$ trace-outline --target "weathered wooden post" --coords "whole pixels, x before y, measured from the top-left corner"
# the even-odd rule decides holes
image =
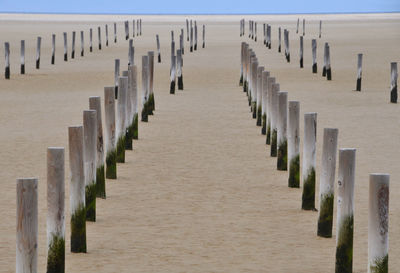
[[[99,25],[98,28],[98,47],[100,51],[102,49],[101,40],[101,29]]]
[[[190,52],[193,52],[193,33],[192,20],[190,20]]]
[[[289,40],[290,42],[289,37],[289,32],[290,31],[286,30],[286,39],[287,55],[287,62],[290,62],[290,51]]]
[[[305,20],[303,17],[303,36],[305,36]]]
[[[104,90],[105,117],[105,130],[106,142],[105,140],[106,148],[106,178],[111,179],[117,179],[116,162],[116,135],[115,112],[115,94],[114,87],[105,87]]]
[[[330,238],[332,237],[332,233],[334,198],[334,187],[336,167],[336,160],[338,137],[338,129],[334,128],[324,128],[322,159],[320,180],[319,195],[319,209],[318,224],[317,235],[321,237]]]
[[[160,45],[159,36],[157,33],[156,38],[157,49],[158,57],[158,63],[161,63],[161,58]]]
[[[312,73],[317,73],[317,43],[316,39],[312,39]]]
[[[171,59],[171,64],[170,81],[170,94],[175,94],[175,90],[176,72],[176,56],[172,56]]]
[[[303,68],[303,36],[300,36],[300,54],[299,52],[300,58],[300,68]]]
[[[243,86],[243,78],[244,62],[244,58],[245,42],[242,42],[241,45],[241,56],[240,63],[241,61],[240,70],[240,75],[239,86]]]
[[[132,28],[133,34],[132,32],[132,37],[135,37],[135,19],[133,19],[132,24]]]
[[[20,72],[21,74],[25,74],[25,40],[21,40],[21,46],[20,50],[21,56],[21,61]]]
[[[271,25],[268,25],[267,28],[268,46],[268,49],[271,49],[271,43],[272,45],[271,36]]]
[[[281,50],[281,27],[279,27],[278,30],[278,51],[280,54]]]
[[[243,66],[243,92],[247,93],[248,82],[247,73],[247,66],[249,50],[249,46],[246,42],[244,45]]]
[[[129,38],[129,22],[127,21],[124,22],[125,26],[125,39],[128,40]]]
[[[142,56],[142,104],[141,121],[144,122],[148,122],[148,101],[149,95],[148,84],[148,80],[149,74],[148,76],[149,71],[148,66],[149,68],[149,63],[148,56],[146,56],[148,55]]]
[[[278,94],[278,106],[277,129],[277,170],[282,170],[286,171],[288,163],[287,158],[287,121],[288,103],[287,99],[288,93],[281,91]]]
[[[85,193],[86,215],[86,220],[96,222],[96,158],[97,136],[97,114],[95,110],[86,110],[83,112],[84,138],[84,155],[85,177]]]
[[[270,76],[267,81],[267,104],[266,114],[267,118],[266,137],[266,144],[271,144],[271,139],[272,133],[271,129],[272,111],[272,98],[273,86],[275,83],[275,78]]]
[[[202,31],[203,29],[202,34],[202,48],[205,48],[205,25],[203,25]]]
[[[108,40],[109,42],[108,35],[108,26],[106,23],[105,28],[106,42],[106,47],[108,47]]]
[[[71,59],[74,59],[75,55],[75,47],[76,33],[74,30],[72,33],[72,38],[71,53]]]
[[[177,68],[178,86],[178,90],[183,90],[183,81],[182,64],[182,54],[181,50],[177,50]]]
[[[133,142],[132,144],[133,136],[133,127],[132,120],[133,122],[132,115],[133,117],[132,110],[132,97],[131,99],[132,93],[132,79],[133,81],[132,72],[132,66],[128,64],[128,69],[127,71],[123,71],[123,76],[129,77],[128,78],[128,84],[126,98],[127,103],[126,104],[126,120],[125,141],[125,150],[132,150],[133,148]]]
[[[89,110],[95,110],[97,115],[97,126],[96,157],[96,196],[105,199],[106,197],[105,177],[104,166],[104,151],[103,136],[102,119],[101,102],[101,98],[98,96],[89,97]]]
[[[92,28],[90,28],[89,35],[89,51],[92,52],[93,50],[93,32]]]
[[[324,77],[326,77],[326,73],[327,59],[327,49],[328,45],[327,41],[324,45],[324,57],[323,59],[324,61],[322,75]]]
[[[137,69],[136,65],[135,65],[128,67],[128,70],[131,74],[131,92],[132,92],[131,96],[132,112],[133,116],[132,129],[133,130],[132,134],[132,138],[137,140],[138,138],[138,100],[137,79]]]
[[[17,179],[16,188],[17,197],[16,234],[16,273],[37,273],[37,260],[38,252],[37,254],[38,242],[38,178],[22,178]]]
[[[258,62],[256,59],[252,64],[252,69],[251,88],[251,105],[252,115],[253,119],[256,119],[257,109],[256,103],[257,97],[257,78]]]
[[[114,78],[115,86],[114,84],[115,88],[114,86],[115,92],[115,99],[118,99],[118,86],[120,71],[120,61],[119,59],[115,59],[115,67]]]
[[[137,25],[136,23],[137,27],[137,36],[140,36],[140,19],[137,19]]]
[[[331,64],[330,61],[330,48],[328,44],[327,46],[327,53],[326,57],[327,59],[326,64],[326,68],[327,80],[332,80]]]
[[[298,17],[297,21],[296,34],[298,34],[299,26],[299,19]]]
[[[134,64],[134,52],[133,39],[129,39],[128,52],[128,66]]]
[[[65,166],[64,157],[64,147],[49,147],[47,150],[47,273],[54,273],[58,272],[63,273],[65,270],[65,214],[64,210],[65,206],[65,183],[64,179],[65,175],[64,164]]]
[[[189,30],[189,21],[190,20],[186,19],[186,23],[187,37],[187,41],[189,41],[189,35],[190,37]]]
[[[257,22],[255,22],[255,26],[254,33],[255,31],[254,38],[255,42],[257,42]]]
[[[393,103],[397,103],[398,94],[397,93],[397,80],[398,76],[397,67],[397,62],[391,62],[391,84],[390,88],[391,92],[390,93],[391,97],[390,102]]]
[[[262,124],[261,133],[262,135],[266,135],[266,123],[267,118],[266,114],[267,104],[267,89],[268,79],[270,75],[270,72],[268,71],[263,71],[262,74],[262,82],[261,101],[261,106]]]
[[[251,38],[251,22],[253,21],[249,20],[248,24],[249,30],[249,38]]]
[[[114,24],[114,43],[117,43],[117,25],[115,21]]]
[[[71,233],[70,238],[71,252],[76,253],[86,253],[87,249],[86,242],[86,216],[85,193],[85,182],[84,159],[84,145],[83,126],[73,126],[68,128],[69,140],[69,161],[71,177],[70,186],[70,207],[71,221],[70,219]]]
[[[84,31],[80,31],[81,43],[81,51],[80,56],[83,57],[84,55]]]
[[[149,51],[148,54],[148,61],[149,63],[148,68],[149,72],[148,74],[149,96],[148,100],[149,104],[148,111],[149,111],[149,115],[153,115],[153,111],[155,110],[155,106],[154,89],[154,51]]]
[[[5,53],[5,79],[10,79],[10,52],[9,43],[7,42],[6,41],[4,45]]]
[[[40,63],[41,47],[41,37],[37,37],[37,42],[36,57],[36,69],[39,69],[40,67]]]
[[[288,187],[296,188],[300,188],[300,152],[299,154],[300,146],[300,130],[299,126],[300,122],[300,105],[299,101],[289,101],[288,112],[288,156],[289,170]]]
[[[280,91],[280,87],[279,83],[274,83],[273,85],[272,83],[271,93],[271,97],[270,95],[271,101],[271,147],[270,156],[273,157],[277,157],[277,132],[278,112],[278,92]]]
[[[264,67],[262,66],[258,66],[257,70],[256,89],[256,126],[261,126],[262,124],[262,101],[262,74],[264,70]]]
[[[56,40],[56,35],[54,34],[52,34],[52,45],[51,56],[52,54],[51,60],[51,64],[54,65],[55,63],[55,56]]]
[[[315,176],[316,156],[316,143],[317,113],[304,113],[304,133],[302,173],[303,179],[302,210],[315,210],[315,182],[316,174]]]
[[[389,236],[388,230],[389,228],[389,174],[374,173],[370,174],[369,185],[369,210],[368,233],[368,251],[369,261],[368,272],[371,273],[377,272],[388,273],[388,258]]]
[[[352,272],[353,256],[353,240],[354,218],[354,191],[355,169],[355,161],[356,149],[339,149],[339,158],[338,181],[337,215],[336,236],[336,253],[335,272]]]
[[[184,54],[184,30],[185,29],[181,28],[180,43],[180,48],[181,50],[183,56]]]
[[[140,19],[140,36],[142,36],[142,19]]]
[[[117,108],[118,117],[117,120],[117,135],[118,137],[116,150],[117,148],[116,161],[118,163],[125,163],[125,144],[126,122],[126,116],[127,96],[128,78],[123,76],[119,78],[119,92]]]
[[[319,38],[321,38],[322,28],[322,20],[320,20],[319,25]]]
[[[68,54],[67,56],[68,52],[67,37],[67,33],[65,32],[63,33],[64,47],[64,61],[68,61]]]
[[[356,91],[361,91],[362,72],[362,60],[363,54],[359,53],[361,54],[358,54],[357,71],[357,78],[356,87]]]

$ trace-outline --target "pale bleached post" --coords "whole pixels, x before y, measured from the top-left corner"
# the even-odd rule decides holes
[[[109,43],[108,34],[108,26],[106,23],[105,28],[106,42],[106,46],[107,48]]]
[[[41,47],[41,37],[37,37],[37,41],[36,56],[36,69],[39,69],[40,67],[40,63]]]
[[[266,114],[267,118],[266,133],[266,144],[271,144],[271,138],[272,134],[271,130],[272,110],[272,92],[273,86],[275,83],[275,78],[270,76],[267,81],[267,104]]]
[[[115,88],[114,86],[115,92],[115,99],[118,99],[118,85],[119,79],[118,81],[120,74],[120,61],[119,59],[115,59],[115,63],[114,78],[114,84]]]
[[[300,147],[300,101],[289,101],[288,110],[288,164],[289,170],[288,187],[296,188],[300,188],[300,151],[299,153]]]
[[[160,45],[159,36],[157,33],[156,38],[157,49],[158,57],[158,63],[161,63],[161,56]]]
[[[319,237],[332,238],[333,213],[334,201],[334,187],[336,167],[336,159],[338,139],[338,129],[334,128],[324,128],[321,169],[320,179],[319,194],[319,210],[317,234]]]
[[[389,226],[389,181],[390,177],[389,174],[377,173],[372,173],[369,178],[369,210],[368,233],[368,258],[369,262],[368,269],[368,273],[373,273],[377,272],[387,273],[388,271]]]
[[[324,45],[324,53],[323,62],[324,60],[323,67],[322,76],[325,77],[326,77],[327,67],[326,68],[327,64],[327,49],[328,45],[327,41]]]
[[[117,25],[115,21],[114,24],[114,43],[117,43]]]
[[[270,72],[268,71],[263,71],[262,76],[262,83],[261,100],[261,104],[262,110],[261,108],[262,121],[261,135],[266,135],[266,128],[267,118],[266,114],[267,104],[267,89],[268,79],[270,75]]]
[[[133,39],[129,39],[128,50],[128,66],[134,64],[134,52]]]
[[[5,53],[5,79],[10,79],[10,49],[8,41],[7,43],[6,41],[4,45]]]
[[[51,60],[51,64],[54,65],[55,63],[55,58],[56,42],[56,35],[54,34],[52,34],[52,44],[51,57],[52,55]]]
[[[106,155],[106,179],[117,179],[116,162],[116,139],[115,104],[115,94],[114,87],[104,87],[104,92],[105,126],[105,133],[106,139],[105,137]]]
[[[93,50],[93,32],[92,28],[90,28],[89,35],[89,51],[92,52]]]
[[[321,38],[322,28],[322,20],[320,20],[319,25],[319,38]]]
[[[278,51],[280,54],[281,50],[281,27],[279,27],[278,30]]]
[[[317,43],[316,39],[312,39],[312,73],[317,73]]]
[[[74,30],[72,33],[72,38],[71,53],[71,59],[74,59],[75,55],[75,47],[76,33]]]
[[[259,66],[257,69],[257,73],[256,88],[257,88],[256,95],[256,126],[261,126],[262,124],[262,74],[264,70],[264,68],[263,66]]]
[[[257,22],[255,22],[254,35],[254,39],[256,43],[257,41]]]
[[[280,87],[279,83],[274,83],[275,84],[272,84],[270,100],[271,98],[271,147],[270,156],[273,157],[277,157],[277,132],[278,112],[278,92],[280,91]]]
[[[299,51],[300,61],[300,68],[303,68],[303,48],[304,50],[303,43],[303,36],[300,36],[300,51],[299,49],[300,53]]]
[[[190,52],[193,52],[193,31],[192,20],[190,20]]]
[[[243,66],[243,92],[247,93],[248,84],[247,71],[247,67],[249,51],[249,46],[246,42],[244,45]]]
[[[305,36],[305,20],[303,17],[303,36]]]
[[[189,41],[189,35],[190,37],[189,30],[189,21],[190,20],[186,19],[186,23],[187,37],[187,41]]]
[[[170,94],[175,94],[175,90],[176,72],[176,56],[172,56],[171,59],[171,63],[170,80]]]
[[[128,82],[126,98],[126,117],[125,144],[125,150],[132,150],[133,148],[132,141],[133,137],[133,133],[132,120],[133,122],[132,115],[132,97],[131,99],[132,93],[132,66],[128,64],[128,70],[123,72],[123,76],[125,76],[128,78]]]
[[[128,40],[129,38],[129,22],[127,21],[124,22],[125,28],[125,39]]]
[[[133,126],[132,138],[137,140],[138,138],[138,98],[139,98],[137,86],[137,67],[138,66],[134,65],[128,68],[128,72],[129,70],[131,74],[131,92],[132,92],[131,97],[132,111],[133,117],[132,128]]]
[[[102,27],[98,26],[98,47],[100,51],[102,49],[101,40],[101,28]]]
[[[287,158],[287,122],[288,102],[287,98],[289,93],[281,91],[282,92],[278,92],[278,106],[277,129],[277,170],[282,170],[286,171],[288,163]]]
[[[20,62],[21,60],[20,72],[21,74],[25,74],[25,40],[21,40],[21,46],[20,50],[21,56]]]
[[[86,217],[85,194],[85,182],[84,159],[84,145],[83,126],[73,126],[68,128],[69,142],[69,162],[71,178],[69,187],[70,189],[70,212],[71,218],[70,223],[71,229],[70,240],[71,252],[76,253],[87,253],[86,236]]]
[[[67,37],[67,33],[65,32],[63,33],[64,47],[64,61],[68,61],[68,50]]]
[[[17,209],[16,222],[16,273],[37,273],[38,241],[38,178],[21,178],[17,179],[16,188],[17,200],[16,205]]]
[[[361,53],[356,56],[358,56],[357,69],[357,78],[356,87],[356,91],[361,91],[362,72],[362,60],[363,54]]]
[[[391,80],[390,91],[391,89],[390,95],[391,97],[390,102],[393,103],[397,103],[398,94],[397,93],[397,80],[398,76],[397,67],[397,62],[391,62]]]
[[[148,100],[149,96],[148,83],[148,76],[149,78],[148,71],[149,61],[147,55],[143,55],[145,56],[142,56],[142,104],[141,121],[144,122],[148,122]]]
[[[84,110],[83,113],[84,139],[84,155],[85,177],[85,193],[86,215],[86,220],[94,222],[96,221],[96,159],[97,137],[97,114],[95,110]]]
[[[203,25],[202,30],[202,48],[205,48],[205,25]]]
[[[119,78],[119,91],[117,109],[118,116],[117,117],[117,143],[116,150],[117,148],[116,161],[118,163],[125,163],[125,149],[126,117],[127,96],[128,88],[128,78],[123,76]]]
[[[328,44],[327,49],[327,54],[326,58],[327,58],[326,64],[326,68],[327,80],[332,80],[331,61],[330,63],[330,48]]]
[[[355,165],[356,149],[350,149],[339,149],[338,189],[337,208],[336,240],[336,253],[335,272],[352,272],[353,256],[353,240],[354,218],[354,194],[355,172]]]
[[[299,19],[298,17],[297,21],[296,34],[298,34],[299,28]]]
[[[64,147],[49,147],[47,150],[47,272],[58,272],[63,273],[65,270],[65,201],[64,203],[65,195],[65,176]]]
[[[135,19],[133,19],[132,24],[132,29],[133,33],[132,31],[132,37],[135,37]]]
[[[257,97],[257,77],[258,63],[257,58],[252,64],[252,69],[251,88],[251,105],[252,115],[253,119],[256,119],[257,115],[257,107],[256,103]]]
[[[181,50],[177,50],[177,70],[178,86],[178,90],[183,90],[183,81],[182,64],[182,54]]]
[[[103,132],[102,119],[101,102],[101,98],[98,96],[89,97],[89,110],[95,110],[97,115],[97,126],[96,157],[96,196],[105,199],[106,197],[105,177],[104,166],[104,153]]]
[[[154,51],[149,51],[148,54],[148,63],[149,61],[148,69],[149,73],[148,75],[149,93],[149,97],[148,101],[149,103],[148,107],[149,115],[153,115],[153,111],[155,110],[155,106],[154,87]]]
[[[316,176],[315,172],[316,166],[316,143],[317,117],[317,113],[304,113],[304,136],[302,166],[303,187],[302,202],[302,210],[315,210],[315,184]]]

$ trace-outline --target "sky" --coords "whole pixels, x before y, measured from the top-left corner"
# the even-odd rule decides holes
[[[144,0],[140,1],[130,0],[61,0],[0,0],[0,12],[51,13],[95,13],[112,14],[241,14],[308,13],[334,13],[357,12],[400,12],[400,0],[301,0],[280,0],[276,1],[266,0],[187,0]]]

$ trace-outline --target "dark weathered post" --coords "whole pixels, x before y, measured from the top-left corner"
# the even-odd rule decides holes
[[[326,62],[326,72],[327,80],[332,80],[332,75],[330,59],[330,49],[329,45],[327,45],[327,49]]]
[[[255,22],[255,27],[254,32],[255,34],[254,35],[254,39],[256,43],[257,41],[257,22]]]
[[[64,61],[68,61],[68,52],[67,37],[67,33],[65,32],[63,33],[64,45]]]
[[[202,48],[205,48],[205,25],[203,25],[202,32]]]
[[[108,37],[108,26],[106,23],[105,28],[106,42],[106,47],[108,47],[109,40]]]
[[[327,52],[328,44],[327,41],[324,45],[324,57],[323,59],[324,61],[322,75],[324,77],[326,77],[327,59]]]
[[[118,84],[120,73],[120,61],[119,59],[115,59],[115,69],[114,78],[115,86],[114,84],[115,88],[115,99],[118,99]]]
[[[55,63],[55,56],[56,40],[56,35],[54,34],[52,34],[52,47],[51,56],[52,54],[51,60],[51,64],[54,65]]]
[[[262,74],[264,70],[264,67],[262,66],[258,66],[257,70],[256,89],[256,125],[258,126],[262,126],[262,104]]]
[[[194,24],[195,35],[194,46],[194,50],[197,51],[198,37],[197,21],[195,21]]]
[[[21,40],[21,46],[20,50],[21,56],[21,63],[20,72],[21,74],[25,74],[25,40]]]
[[[75,55],[75,47],[76,33],[74,30],[72,33],[72,38],[71,53],[71,59],[74,59]]]
[[[129,38],[129,22],[127,21],[124,22],[125,26],[125,39],[128,40]]]
[[[80,32],[81,40],[81,54],[80,54],[82,58],[84,55],[84,31],[82,31]]]
[[[275,83],[275,78],[270,76],[267,81],[267,105],[266,114],[267,118],[266,131],[266,144],[271,144],[271,140],[272,132],[271,128],[272,112],[272,98],[273,86]]]
[[[288,92],[278,92],[278,106],[277,129],[277,170],[281,170],[286,171],[288,163],[287,158],[287,115],[288,109],[287,100]]]
[[[183,90],[183,81],[182,64],[182,55],[181,50],[177,50],[177,68],[178,86],[178,90]]]
[[[281,27],[279,27],[278,30],[278,44],[279,42],[278,47],[278,51],[280,54],[281,50]]]
[[[153,115],[153,111],[155,110],[155,106],[154,87],[154,51],[149,51],[148,54],[148,63],[149,61],[148,70],[148,89],[149,95],[148,102],[148,107],[149,115]]]
[[[305,20],[303,17],[303,36],[305,36]]]
[[[289,170],[288,187],[296,188],[300,187],[300,136],[300,105],[299,101],[289,101],[288,112],[288,156]]]
[[[135,37],[135,20],[133,20],[132,23],[132,29],[133,33],[132,31],[132,37]]]
[[[114,43],[117,43],[117,25],[115,21],[114,24]]]
[[[319,38],[321,38],[322,28],[322,20],[320,20],[319,25]]]
[[[176,72],[176,56],[172,56],[171,59],[170,83],[170,94],[175,94],[175,90]]]
[[[158,57],[158,63],[161,63],[161,58],[160,45],[159,36],[157,33],[156,38],[157,49]]]
[[[134,52],[133,39],[129,39],[128,52],[128,66],[133,65],[134,63]]]
[[[298,17],[297,21],[296,34],[298,34],[299,26],[299,19]]]
[[[89,35],[89,51],[92,52],[93,50],[93,32],[92,28],[90,28]]]
[[[300,36],[300,54],[299,52],[300,58],[300,68],[303,68],[303,36]]]
[[[101,29],[99,25],[98,28],[98,47],[100,51],[102,49],[101,40]]]
[[[270,75],[270,72],[268,71],[263,71],[262,76],[262,83],[261,104],[262,126],[261,133],[262,135],[266,135],[266,126],[267,118],[266,114],[267,104],[267,89],[268,79]]]
[[[189,30],[189,21],[190,20],[186,19],[186,23],[187,35],[187,41],[189,41],[189,35],[190,37]]]
[[[6,41],[4,45],[5,53],[5,79],[10,79],[10,49],[8,41],[7,43]]]
[[[361,91],[362,72],[362,60],[363,54],[358,54],[357,71],[357,76],[356,91]]]
[[[393,103],[397,103],[397,96],[398,98],[397,89],[397,80],[398,76],[397,67],[397,62],[391,62],[391,83],[390,88],[391,92],[390,93],[391,97],[390,102]]]
[[[316,177],[315,173],[316,159],[316,139],[317,113],[304,113],[304,133],[303,156],[303,162],[302,169],[303,183],[302,206],[302,210],[315,210],[315,181]]]
[[[37,43],[36,58],[36,69],[39,69],[40,67],[40,63],[41,47],[41,37],[37,37]]]
[[[268,45],[268,49],[271,49],[272,44],[271,33],[271,25],[267,25],[267,37],[268,41],[267,39],[268,43],[267,41]]]
[[[190,52],[193,52],[193,31],[192,20],[190,20]]]
[[[317,52],[317,44],[316,39],[312,39],[312,73],[317,73],[317,63],[316,58],[317,58],[316,54],[317,56],[316,50]]]

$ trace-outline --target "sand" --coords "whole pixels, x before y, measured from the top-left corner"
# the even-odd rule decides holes
[[[245,95],[239,85],[240,42],[247,41],[255,50],[260,62],[277,78],[282,90],[289,91],[289,100],[300,100],[302,113],[313,111],[318,112],[317,139],[317,193],[319,180],[323,127],[339,127],[339,147],[357,148],[356,165],[354,257],[354,272],[365,272],[367,268],[368,226],[368,175],[372,172],[387,172],[391,174],[389,271],[394,272],[400,263],[400,203],[399,164],[400,106],[389,102],[390,62],[399,60],[400,14],[365,14],[360,15],[301,15],[307,22],[304,44],[304,70],[298,67],[298,39],[295,33],[297,16],[245,16],[246,20],[251,19],[272,24],[272,50],[267,50],[262,43],[262,27],[260,23],[258,43],[239,37],[239,16],[194,16],[200,25],[207,24],[206,48],[190,54],[186,43],[183,71],[185,90],[169,96],[169,58],[170,31],[185,27],[184,16],[143,16],[143,36],[135,39],[135,61],[140,68],[141,56],[149,50],[156,50],[155,34],[160,34],[163,63],[155,66],[155,86],[156,110],[147,123],[139,123],[139,141],[134,141],[134,150],[127,152],[126,163],[118,165],[118,181],[107,181],[107,200],[97,200],[97,223],[87,223],[88,254],[71,254],[69,250],[69,209],[66,214],[66,272],[334,272],[335,238],[323,239],[316,236],[317,212],[300,211],[302,190],[287,188],[287,172],[276,171],[276,159],[269,158],[269,149],[249,111]],[[140,16],[34,15],[2,14],[0,28],[2,42],[9,41],[11,45],[11,80],[0,79],[0,149],[2,153],[0,180],[1,189],[0,208],[0,272],[15,272],[15,181],[17,177],[35,176],[39,177],[39,272],[45,272],[46,263],[46,148],[50,146],[67,146],[67,126],[82,124],[82,111],[88,108],[88,96],[103,95],[103,87],[113,85],[114,58],[121,58],[121,71],[127,66],[127,43],[123,38],[123,20]],[[67,31],[70,39],[72,30],[87,30],[94,27],[94,52],[90,53],[86,46],[86,57],[63,62],[62,32]],[[290,29],[291,63],[286,63],[283,53],[277,54],[277,26]],[[311,39],[318,36],[319,19],[323,19],[322,38],[318,40],[318,75],[311,74]],[[322,78],[323,44],[326,40],[330,44],[333,81]],[[97,26],[109,22],[110,46],[99,52],[97,48]],[[364,53],[362,93],[355,92],[357,53]],[[22,38],[26,40],[26,75],[19,75],[19,42]],[[39,34],[42,38],[41,70],[34,70],[36,38]],[[50,66],[51,33],[57,34],[56,65]],[[66,157],[66,208],[69,208],[69,168],[67,152]],[[114,45],[112,23],[118,21],[118,43]]]

